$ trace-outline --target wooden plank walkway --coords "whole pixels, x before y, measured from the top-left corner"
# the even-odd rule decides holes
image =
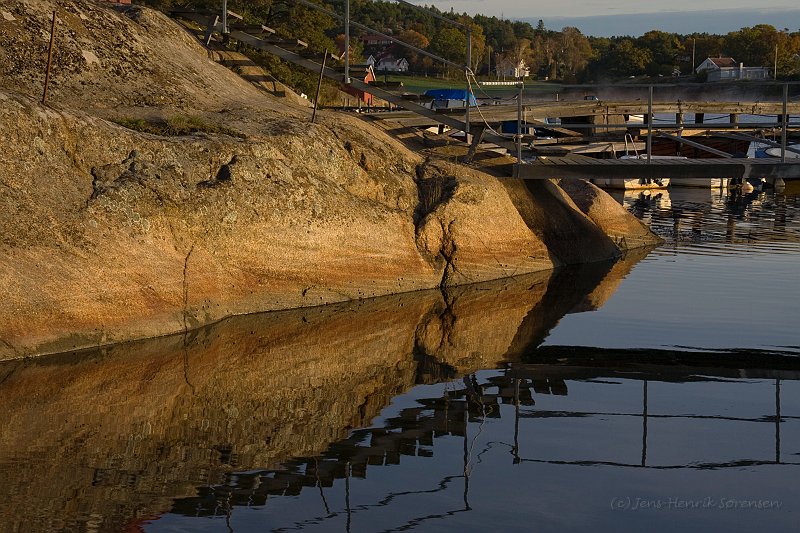
[[[525,102],[524,113],[528,124],[539,120],[542,126],[546,127],[543,122],[544,117],[558,117],[562,118],[613,115],[639,115],[647,113],[647,102],[628,102],[588,103],[580,101],[564,102]],[[698,113],[715,114],[743,114],[766,115],[773,118],[782,113],[782,103],[772,102],[756,102],[752,103],[734,102],[658,102],[653,105],[653,114],[673,114],[677,113],[690,114]],[[505,121],[516,120],[518,111],[516,105],[506,105],[480,106],[480,113],[473,107],[474,120],[479,120],[481,116],[492,125]],[[421,127],[431,125],[430,117],[424,117],[405,111],[398,111],[382,114],[385,118],[401,122],[405,125]],[[464,112],[463,108],[439,109],[437,113],[463,120]],[[800,102],[791,102],[788,106],[788,113],[795,117],[800,113]],[[715,123],[697,125],[714,129]],[[748,127],[748,123],[742,123],[738,126],[743,129]],[[796,117],[790,126],[797,129]],[[686,122],[682,126],[687,127],[696,125]],[[604,124],[587,124],[587,126],[601,126]],[[551,123],[550,128],[560,127]],[[665,126],[657,124],[660,128]]]
[[[527,179],[578,178],[620,178],[624,179],[641,178],[748,178],[753,177],[776,178],[800,178],[800,164],[768,159],[654,159],[649,164],[646,160],[626,159],[598,159],[577,155],[570,155],[561,157],[541,156],[532,162],[515,165],[515,177]]]

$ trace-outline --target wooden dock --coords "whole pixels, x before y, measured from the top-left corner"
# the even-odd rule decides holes
[[[650,118],[657,112],[675,112],[678,131],[727,127],[741,127],[733,117],[740,113],[775,115],[776,122],[767,125],[773,128],[782,127],[782,144],[786,147],[790,125],[789,116],[800,113],[800,104],[788,100],[788,84],[784,88],[783,102],[695,102],[655,103],[652,97],[652,87],[647,101],[620,102],[600,101],[562,102],[532,102],[524,106],[500,105],[466,109],[435,110],[409,100],[402,95],[367,83],[347,74],[347,69],[325,65],[326,55],[309,51],[305,42],[289,36],[279,36],[269,27],[245,25],[241,20],[229,26],[229,33],[219,41],[224,48],[227,38],[265,52],[326,77],[377,97],[407,110],[403,112],[375,113],[372,117],[393,123],[399,131],[436,125],[440,132],[446,127],[467,133],[464,140],[472,140],[458,147],[460,153],[456,158],[464,162],[472,162],[491,174],[502,174],[527,179],[576,178],[664,178],[669,177],[692,178],[800,178],[800,164],[769,160],[739,159],[721,151],[702,148],[726,159],[657,159],[651,160],[599,159],[573,154],[562,156],[540,156],[530,163],[520,162],[496,153],[496,146],[520,155],[527,138],[498,133],[492,125],[509,120],[520,120],[526,124],[541,124],[548,117],[576,117],[578,131],[570,130],[572,124],[542,125],[551,129],[558,128],[567,136],[585,141],[595,133],[607,134],[617,129],[624,131],[629,127],[621,115],[647,112]],[[215,12],[175,11],[173,15],[198,25],[196,29],[206,28],[202,38],[206,47],[224,28]],[[700,114],[722,111],[731,114],[731,125],[685,125],[682,113],[693,112]],[[672,124],[658,124],[656,132],[651,120],[648,129],[647,152],[652,153],[653,134],[668,135],[662,131],[671,129]],[[450,141],[439,136],[446,149],[453,149]],[[590,151],[607,149],[604,144],[585,149]],[[297,0],[316,9],[327,11],[304,0]],[[679,139],[683,143],[698,147],[700,143]],[[608,146],[616,154],[617,148],[613,142]],[[749,123],[748,128],[760,126]],[[468,117],[472,109],[473,121]]]
[[[545,102],[526,102],[523,107],[524,123],[539,122],[539,126],[555,128],[562,127],[555,124],[544,125],[545,118],[605,117],[609,116],[642,115],[648,113],[648,101],[631,102],[585,102],[581,101]],[[692,115],[718,114],[725,115],[762,115],[778,118],[783,112],[782,103],[778,102],[653,102],[653,114]],[[516,105],[495,105],[493,106],[480,106],[480,112],[474,107],[472,111],[473,117],[482,118],[491,124],[516,120],[518,109]],[[380,116],[402,123],[407,126],[422,127],[432,126],[436,124],[432,117],[422,117],[415,113],[403,110],[384,113]],[[658,128],[695,126],[699,128],[715,129],[721,126],[713,123],[709,124],[686,122],[679,124],[658,124]],[[437,109],[436,114],[463,120],[465,112],[463,108]],[[787,115],[800,115],[800,102],[790,102],[787,107]],[[600,126],[604,123],[586,123],[579,126]],[[751,126],[746,123],[738,123],[737,127],[746,128]],[[790,125],[796,129],[800,124],[795,122]],[[641,124],[632,124],[631,127],[641,127]],[[769,123],[777,127],[779,123]]]
[[[515,164],[514,177],[527,179],[578,178],[620,178],[624,179],[641,178],[740,178],[800,178],[800,163],[782,163],[778,160],[741,158],[721,159],[654,159],[649,162],[645,159],[598,159],[577,155],[559,157],[540,156],[534,162]]]

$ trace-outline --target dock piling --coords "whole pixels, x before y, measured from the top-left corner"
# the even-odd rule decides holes
[[[788,113],[788,95],[789,85],[784,83],[783,92],[782,121],[781,153],[781,162],[786,163],[786,157],[788,133],[789,116]]]
[[[517,163],[518,165],[522,163],[522,126],[523,104],[522,105],[524,86],[524,81],[520,80],[519,85],[518,103],[517,126]]]
[[[652,125],[653,119],[653,87],[651,84],[648,88],[648,107],[647,122],[648,126],[647,137],[647,160],[648,164],[652,161],[652,141],[653,129]]]
[[[227,21],[228,10],[227,7],[227,0],[222,0],[222,14],[221,12],[222,18],[221,22],[222,24],[222,31],[223,35],[227,35],[229,32]]]
[[[470,110],[472,99],[472,91],[471,84],[469,81],[469,76],[471,69],[471,54],[472,50],[471,35],[471,29],[467,25],[466,32],[466,66],[467,86],[466,90],[467,98],[465,112],[465,141],[470,144]]]

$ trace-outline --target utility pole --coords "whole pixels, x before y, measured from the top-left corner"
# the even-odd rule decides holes
[[[774,72],[773,76],[774,80],[777,80],[778,66],[778,45],[776,42],[775,49]]]
[[[471,57],[472,53],[471,32],[471,28],[467,27],[466,32],[467,43],[466,44],[466,74],[468,81],[467,85],[466,98],[465,121],[465,140],[468,144],[470,141],[470,108],[472,100],[472,94],[471,84],[469,81],[469,77],[471,70]]]
[[[344,84],[350,84],[350,78],[349,74],[350,64],[350,0],[345,0],[345,10],[344,21],[345,25],[344,29],[345,33],[344,51],[345,59]]]
[[[692,74],[696,73],[695,72],[696,64],[696,38],[693,38],[692,60]]]

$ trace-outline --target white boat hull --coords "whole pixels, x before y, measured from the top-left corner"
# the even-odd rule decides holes
[[[653,179],[637,178],[630,178],[626,179],[620,178],[595,178],[591,181],[596,185],[602,188],[632,190],[655,189],[666,189],[670,183],[670,178],[657,178]]]

